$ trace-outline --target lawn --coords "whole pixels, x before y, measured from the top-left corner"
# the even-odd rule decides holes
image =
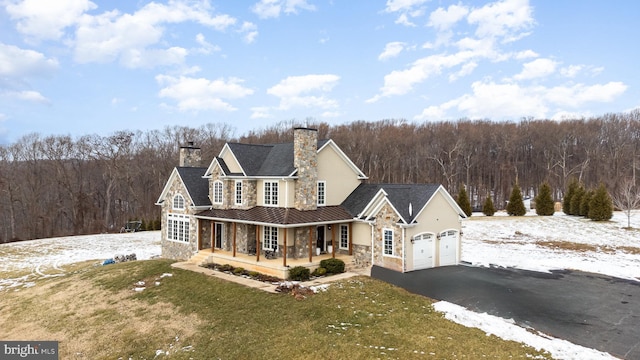
[[[3,291],[0,300],[0,340],[56,340],[60,342],[60,359],[69,359],[298,359],[336,358],[345,359],[371,359],[375,358],[408,359],[551,358],[517,342],[505,341],[476,329],[464,327],[447,320],[432,308],[430,300],[367,277],[357,277],[334,283],[327,290],[300,300],[286,294],[272,294],[208,276],[174,268],[165,260],[148,260],[103,266],[90,262],[67,266],[65,276],[38,279],[33,287]],[[145,281],[145,290],[134,291],[140,281]]]

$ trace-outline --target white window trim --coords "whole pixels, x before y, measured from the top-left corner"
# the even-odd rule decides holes
[[[185,208],[185,204],[186,202],[184,198],[181,194],[177,194],[173,197],[172,202],[172,209],[177,210],[184,210]],[[176,200],[179,199],[178,201],[178,205],[180,206],[176,206]]]
[[[349,226],[347,225],[341,224],[339,230],[340,228],[339,249],[346,250],[350,249],[349,248],[350,237],[349,230]],[[343,239],[342,237],[343,233],[343,229],[346,229],[346,246],[343,247],[342,241]]]
[[[263,202],[265,206],[278,206],[279,189],[279,185],[278,181],[263,181]],[[270,185],[270,190],[268,195],[267,193],[267,188],[269,183]],[[273,192],[274,188],[276,193],[274,198]]]
[[[190,243],[190,215],[175,214],[171,214],[167,214],[167,231],[166,229],[167,240],[182,243]]]
[[[234,189],[235,205],[242,205],[243,201],[243,192],[244,192],[242,180],[236,180],[235,182]]]
[[[382,230],[383,255],[383,256],[387,256],[391,257],[395,256],[394,250],[395,248],[394,229],[384,228]],[[391,234],[391,252],[389,255],[387,252],[386,240],[385,235],[388,232],[392,233]]]
[[[326,189],[327,191],[326,185],[326,181],[322,180],[317,182],[317,205],[320,206],[325,206],[326,204]],[[323,188],[322,195],[322,200],[320,195],[321,194],[320,190],[320,186],[322,183],[322,190]]]
[[[213,196],[212,203],[215,204],[223,204],[224,192],[224,187],[222,181],[218,180],[215,180],[213,184]],[[219,191],[217,191],[217,186],[219,186]],[[218,196],[219,194],[219,198],[218,200]]]
[[[278,246],[279,228],[271,226],[263,226],[262,237],[263,238],[262,245],[262,249],[265,250],[273,250],[273,245],[275,241],[276,248]],[[273,230],[275,229],[275,238],[276,239],[272,238],[274,235]],[[268,239],[269,243],[266,243]],[[269,235],[266,234],[269,233]]]

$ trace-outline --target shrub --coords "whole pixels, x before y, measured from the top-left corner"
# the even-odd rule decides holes
[[[225,265],[220,265],[218,268],[218,270],[224,272],[229,271],[233,271],[234,269],[234,267],[232,265],[228,264],[223,264]]]
[[[322,276],[326,275],[327,271],[327,269],[323,267],[319,267],[315,269],[312,274],[314,276]]]
[[[562,202],[562,209],[565,214],[569,215],[573,215],[571,212],[571,199],[579,186],[579,185],[578,181],[574,178],[573,177],[569,184]]]
[[[571,215],[574,215],[579,216],[580,214],[580,210],[582,198],[586,192],[583,186],[579,185],[575,190],[570,202],[570,209]]]
[[[523,202],[522,196],[519,185],[516,183],[513,188],[509,201],[506,208],[508,215],[513,216],[524,216],[526,213],[526,209]]]
[[[310,270],[307,268],[303,266],[298,266],[291,268],[289,271],[289,279],[295,281],[304,281],[309,280],[310,276]]]
[[[550,216],[554,214],[554,204],[549,184],[545,182],[540,186],[538,194],[535,198],[535,204],[536,214],[542,216]]]
[[[248,276],[249,276],[253,278],[258,278],[260,275],[260,273],[256,271],[250,271],[248,272]]]
[[[471,216],[472,214],[472,209],[466,190],[464,185],[462,185],[459,192],[458,197],[456,201],[459,206],[467,216]]]
[[[238,268],[233,269],[233,273],[236,275],[240,275],[244,273],[245,269],[241,267],[236,267]]]
[[[495,214],[496,210],[493,203],[491,196],[492,195],[488,195],[484,203],[482,211],[483,211],[484,215],[488,216],[492,216]]]
[[[342,260],[333,258],[329,258],[331,259],[326,259],[321,261],[320,263],[320,267],[325,268],[328,274],[334,274],[343,273],[345,268],[345,264]]]
[[[602,182],[595,192],[590,202],[589,207],[589,212],[588,216],[591,220],[598,221],[605,221],[611,219],[613,212],[613,208],[612,201],[604,185]]]

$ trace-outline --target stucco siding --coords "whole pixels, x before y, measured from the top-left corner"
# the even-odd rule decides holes
[[[326,205],[340,205],[349,194],[360,184],[360,180],[358,180],[357,175],[339,154],[330,146],[326,146],[318,155],[318,181],[326,181]]]

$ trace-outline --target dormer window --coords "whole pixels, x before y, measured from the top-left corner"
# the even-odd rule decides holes
[[[185,208],[185,201],[183,196],[179,194],[178,194],[174,196],[173,201],[173,209],[176,210],[184,210]]]
[[[216,204],[222,204],[223,202],[223,183],[218,180],[213,183],[213,203]]]

